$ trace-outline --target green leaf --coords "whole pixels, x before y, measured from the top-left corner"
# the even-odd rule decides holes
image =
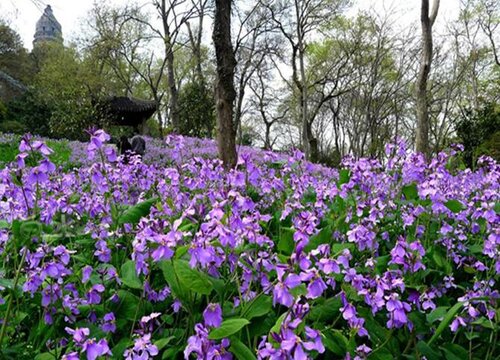
[[[171,347],[165,350],[162,356],[162,359],[179,359],[178,354],[180,354],[183,350],[185,346],[183,345],[178,345],[180,346]]]
[[[428,344],[427,344],[423,341],[419,341],[417,344],[417,348],[420,352],[422,354],[428,359],[426,360],[441,360],[442,358],[441,354],[430,347],[430,343]]]
[[[119,300],[114,310],[117,318],[122,318],[133,321],[133,320],[142,316],[141,311],[142,310],[137,308],[140,306],[140,300],[137,296],[127,291],[123,290],[119,290],[117,292]]]
[[[42,231],[42,224],[36,221],[26,221],[21,223],[20,228],[20,236],[31,241],[31,238],[35,236],[40,236],[40,235]]]
[[[321,229],[319,233],[311,237],[308,245],[304,248],[304,252],[308,253],[312,250],[316,249],[319,245],[324,244],[328,244],[331,242],[332,238],[332,229],[328,226]]]
[[[197,270],[191,268],[188,262],[184,260],[175,260],[173,261],[175,272],[178,278],[180,286],[193,291],[200,294],[207,295],[211,293],[213,289],[213,285],[210,280],[208,275]]]
[[[306,203],[315,203],[317,199],[317,195],[315,190],[311,185],[305,192],[303,198],[303,199],[305,202]]]
[[[120,340],[112,349],[112,351],[113,355],[118,356],[122,355],[128,347],[132,345],[134,343],[128,338],[125,337],[121,339]]]
[[[130,260],[127,260],[121,267],[120,278],[125,285],[131,288],[136,289],[142,289],[143,287],[142,283],[138,276],[137,277],[136,269],[136,265],[134,261]]]
[[[450,210],[455,213],[459,213],[461,211],[465,208],[462,203],[457,200],[450,200],[444,203],[444,205]]]
[[[345,356],[347,349],[348,343],[348,339],[338,330],[334,329],[330,329],[323,332],[323,341],[324,345],[328,350],[337,355],[341,356]]]
[[[209,335],[209,339],[216,340],[228,337],[234,334],[250,323],[247,319],[239,318],[233,318],[235,319],[230,319],[223,321],[220,327],[212,330]]]
[[[287,227],[282,227],[280,230],[280,235],[277,246],[278,251],[286,255],[291,255],[295,247],[295,243],[293,239],[293,235],[295,231],[294,229]]]
[[[276,322],[272,328],[271,328],[270,332],[277,333],[279,333],[281,328],[281,326],[287,313],[286,312],[281,315],[280,316],[276,321]]]
[[[415,200],[419,198],[417,186],[416,182],[411,184],[403,186],[402,191],[404,195],[406,200],[410,201],[411,200]]]
[[[459,345],[457,344],[450,343],[448,344],[444,344],[444,345],[440,347],[443,351],[445,355],[446,360],[460,360],[469,359],[469,355],[468,351]]]
[[[392,354],[390,350],[385,347],[381,348],[377,348],[377,351],[372,353],[368,354],[368,360],[382,360],[393,359],[395,358]]]
[[[351,175],[349,170],[347,169],[341,169],[339,172],[339,179],[337,184],[339,187],[343,184],[347,183],[350,181],[350,177]]]
[[[167,261],[163,260],[158,263],[158,265],[162,272],[164,277],[171,289],[174,295],[182,301],[186,299],[186,292],[187,290],[183,288],[179,282],[175,273],[173,265],[171,261]]]
[[[6,229],[10,227],[9,223],[8,222],[4,220],[0,220],[0,229]]]
[[[242,342],[239,339],[235,338],[231,338],[231,345],[229,349],[230,352],[233,353],[238,360],[255,360],[256,358],[253,352]]]
[[[249,320],[255,317],[259,317],[267,314],[271,311],[272,307],[272,301],[271,297],[261,294],[245,305],[242,310],[241,316]]]
[[[335,255],[340,255],[345,249],[349,249],[351,252],[354,248],[354,244],[352,243],[333,243],[331,247],[331,253]]]
[[[437,328],[436,331],[427,344],[431,345],[441,334],[448,326],[451,323],[455,316],[463,306],[463,302],[458,302],[451,308],[450,308]]]
[[[438,307],[426,316],[427,322],[432,323],[440,319],[443,319],[446,314],[449,307],[447,306],[440,306],[442,307]]]
[[[141,218],[149,215],[151,208],[158,200],[158,198],[153,198],[137,204],[127,209],[118,219],[118,224],[120,225],[127,224],[125,223],[134,225],[138,223]]]
[[[55,355],[51,353],[47,352],[46,352],[38,354],[34,358],[34,360],[53,360],[55,359]]]
[[[170,343],[170,341],[175,339],[177,337],[173,336],[168,336],[170,337],[163,338],[158,340],[154,342],[154,344],[158,349],[159,350],[163,349],[166,346]]]
[[[317,299],[317,304],[313,306],[310,312],[309,317],[314,321],[318,321],[324,323],[332,322],[339,313],[339,310],[342,305],[340,297],[332,297],[326,299],[322,297],[322,298]]]

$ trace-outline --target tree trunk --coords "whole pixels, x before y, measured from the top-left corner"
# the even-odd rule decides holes
[[[439,0],[434,0],[432,11],[429,17],[429,0],[422,0],[421,9],[422,43],[422,51],[420,67],[417,82],[416,104],[417,116],[416,147],[416,151],[423,153],[426,157],[430,157],[429,134],[429,121],[427,87],[428,78],[431,68],[432,55],[433,50],[432,33],[432,27],[438,12],[439,4]]]
[[[161,5],[162,6],[161,10],[164,33],[164,38],[165,54],[167,61],[167,83],[169,91],[169,114],[173,130],[177,134],[179,131],[179,127],[180,123],[179,119],[178,102],[178,92],[175,79],[173,46],[171,37],[170,28],[168,23],[166,7],[167,6],[165,0],[162,0]]]
[[[217,74],[215,95],[217,114],[217,135],[219,156],[223,162],[225,168],[231,168],[235,166],[237,162],[237,156],[235,142],[235,129],[233,123],[233,106],[236,96],[236,92],[234,86],[234,74],[236,65],[236,61],[231,41],[231,6],[232,0],[215,0],[215,10],[213,38],[215,48],[217,68]]]

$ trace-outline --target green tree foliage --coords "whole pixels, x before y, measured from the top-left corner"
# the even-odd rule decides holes
[[[487,103],[477,111],[472,111],[457,124],[456,131],[460,141],[464,147],[464,161],[469,167],[473,167],[478,157],[482,155],[487,155],[492,157],[499,161],[500,159],[500,104],[492,103]]]
[[[44,44],[45,48],[40,70],[36,75],[34,80],[35,90],[35,98],[40,100],[41,105],[51,109],[48,123],[51,135],[55,137],[62,137],[74,139],[85,138],[84,130],[95,123],[94,107],[92,105],[93,85],[90,80],[75,49],[63,47],[57,44]]]
[[[180,128],[180,133],[184,135],[199,137],[211,137],[215,123],[215,104],[212,92],[202,83],[198,82],[189,82],[181,88],[179,96]]]
[[[23,46],[20,36],[8,25],[1,20],[0,21],[0,70],[6,73],[15,79],[22,82],[27,82],[33,74],[33,63],[27,51]]]
[[[21,126],[22,132],[27,131],[33,134],[37,134],[43,136],[49,136],[50,134],[49,121],[51,117],[51,107],[38,98],[33,90],[29,90],[18,98],[16,98],[8,103],[6,118],[17,123]]]

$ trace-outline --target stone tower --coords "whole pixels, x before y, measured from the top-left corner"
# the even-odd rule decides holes
[[[57,42],[62,44],[63,40],[62,33],[62,29],[60,24],[55,17],[52,10],[51,6],[47,5],[42,15],[36,24],[36,31],[34,36],[33,45],[34,47],[43,42],[52,41]]]

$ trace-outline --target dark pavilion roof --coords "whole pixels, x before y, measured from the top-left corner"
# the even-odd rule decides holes
[[[153,115],[158,109],[158,104],[156,101],[139,99],[131,97],[119,96],[113,96],[106,98],[103,102],[104,108],[107,113],[115,124],[125,126],[138,126]]]
[[[123,97],[114,96],[107,99],[107,102],[110,110],[114,112],[133,113],[150,113],[149,117],[156,111],[158,107],[156,101],[149,100],[145,100],[129,97]]]

